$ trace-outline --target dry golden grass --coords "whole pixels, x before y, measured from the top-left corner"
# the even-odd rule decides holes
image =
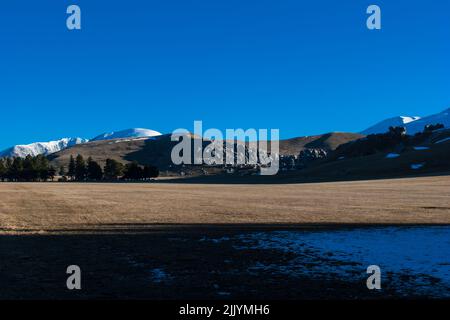
[[[152,184],[119,184],[57,183],[0,183],[0,233],[60,231],[74,229],[100,229],[120,226],[124,228],[128,225],[157,224],[223,224],[324,223],[329,224],[352,223],[395,224],[412,223],[435,223],[450,224],[450,176],[429,177],[386,180],[284,185],[222,185],[158,183]]]

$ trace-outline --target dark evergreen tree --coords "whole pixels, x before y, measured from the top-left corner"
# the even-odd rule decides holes
[[[0,179],[1,181],[5,181],[6,177],[7,170],[4,159],[0,158]]]
[[[6,179],[10,181],[12,180],[11,172],[12,164],[12,159],[10,158],[6,158],[5,163],[6,172],[5,175],[5,179]]]
[[[143,177],[144,179],[148,179],[155,178],[159,176],[159,171],[157,167],[149,165],[145,165],[143,171]]]
[[[22,164],[22,171],[20,175],[20,179],[27,181],[34,181],[38,180],[39,176],[39,171],[36,163],[36,159],[29,155],[23,159]]]
[[[85,181],[87,172],[87,170],[85,162],[82,156],[83,155],[78,154],[75,161],[75,180],[78,181]]]
[[[56,168],[52,167],[54,166],[49,166],[47,171],[48,175],[48,178],[52,181],[53,181],[56,174]]]
[[[88,159],[87,171],[87,175],[89,180],[99,181],[102,180],[103,177],[103,173],[102,169],[98,163],[94,161],[93,160],[90,156]]]
[[[426,133],[435,131],[441,129],[445,128],[443,124],[439,123],[435,124],[429,124],[424,127],[424,131],[422,132]]]
[[[68,169],[67,175],[72,179],[74,179],[75,175],[75,167],[76,167],[74,158],[71,154],[70,159]]]
[[[23,180],[23,159],[18,157],[17,157],[13,159],[11,166],[9,169],[9,173],[8,174],[12,182],[13,181],[19,181]]]
[[[118,178],[119,177],[123,175],[123,164],[113,159],[106,159],[106,163],[104,169],[104,175],[105,179],[110,180],[117,180]]]
[[[388,134],[394,139],[398,141],[405,137],[407,132],[405,127],[398,126],[396,127],[391,126],[390,128],[389,126],[389,130]]]
[[[137,162],[131,162],[133,163],[128,163],[125,167],[124,174],[123,178],[127,180],[139,180],[143,179],[144,175],[143,174],[143,169],[139,166]]]
[[[66,174],[64,166],[60,166],[59,172],[58,172],[61,177],[64,177]]]
[[[37,169],[37,178],[43,181],[47,181],[50,177],[49,172],[50,166],[49,168],[49,163],[48,159],[44,156],[43,155],[39,155],[34,158],[35,165],[34,163],[35,169],[36,171]]]

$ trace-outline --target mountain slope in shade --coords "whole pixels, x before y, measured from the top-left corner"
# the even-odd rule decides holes
[[[421,119],[420,117],[416,116],[398,116],[400,117],[395,117],[384,120],[372,126],[361,132],[361,134],[367,135],[372,134],[384,133],[388,131],[389,131],[389,127],[394,126],[392,127],[401,126],[405,126],[410,123],[414,122]]]
[[[390,126],[402,126],[406,128],[408,134],[413,135],[424,130],[424,127],[431,124],[434,125],[439,123],[444,125],[445,128],[450,128],[450,108],[449,108],[439,113],[424,117],[414,117],[404,116],[391,118],[384,120],[365,130],[360,133],[367,135],[371,134],[384,133],[388,131]]]
[[[418,132],[423,131],[425,126],[431,124],[435,125],[439,123],[444,125],[445,128],[450,128],[450,108],[447,109],[437,114],[436,114],[425,117],[424,117],[413,122],[407,124],[406,128],[408,134],[414,134]]]
[[[334,150],[340,145],[347,142],[359,139],[364,137],[364,135],[355,133],[335,132],[325,134],[312,136],[298,137],[284,140],[280,140],[279,144],[280,154],[283,155],[298,155],[300,151],[306,148],[319,148],[324,149],[329,151]],[[270,141],[268,145],[270,146]]]
[[[0,157],[25,157],[29,155],[36,156],[40,154],[47,155],[60,151],[72,146],[88,142],[88,139],[76,138],[64,138],[59,140],[46,142],[38,142],[25,145],[17,145],[5,150],[0,152]]]
[[[161,133],[153,130],[141,128],[130,128],[132,129],[127,129],[108,133],[104,133],[92,139],[91,141],[95,141],[108,140],[117,139],[134,138],[153,137],[162,135]]]

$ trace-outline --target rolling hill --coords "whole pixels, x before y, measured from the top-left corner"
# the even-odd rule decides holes
[[[124,139],[117,139],[93,141],[62,150],[49,156],[53,165],[58,166],[67,166],[71,155],[75,156],[80,153],[84,158],[91,157],[103,166],[107,158],[111,158],[124,163],[135,161],[142,165],[149,164],[157,166],[161,170],[168,170],[172,167],[171,154],[172,149],[178,142],[171,141],[170,135],[162,135],[150,138]],[[294,138],[280,141],[280,155],[298,155],[300,151],[306,148],[322,148],[328,150],[334,150],[341,144],[361,138],[364,135],[349,133],[327,133],[329,134]],[[205,141],[203,147],[210,143]]]

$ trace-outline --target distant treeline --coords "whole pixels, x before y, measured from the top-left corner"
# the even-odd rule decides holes
[[[129,163],[125,165],[113,159],[107,159],[103,170],[100,165],[90,157],[85,161],[81,155],[79,155],[75,158],[71,155],[67,171],[66,173],[64,167],[61,167],[59,174],[69,180],[76,181],[100,181],[105,180],[109,181],[120,180],[130,180],[135,181],[148,180],[159,176],[159,171],[157,167],[149,165],[141,166],[136,162]]]
[[[141,166],[134,162],[125,165],[113,159],[107,159],[103,169],[96,161],[89,157],[86,162],[80,154],[75,158],[71,156],[66,170],[64,166],[60,167],[58,173],[60,177],[60,181],[115,181],[119,180],[132,181],[142,181],[151,179],[159,176],[159,171],[157,167],[149,165]],[[46,157],[42,155],[34,156],[28,156],[25,158],[12,158],[0,159],[0,180],[16,182],[21,181],[43,181],[54,180],[57,172],[55,168],[51,165]]]
[[[56,169],[50,165],[48,160],[45,156],[39,155],[34,157],[30,156],[23,158],[18,157],[12,158],[0,159],[0,179],[3,181],[42,181],[53,180],[56,174]]]

